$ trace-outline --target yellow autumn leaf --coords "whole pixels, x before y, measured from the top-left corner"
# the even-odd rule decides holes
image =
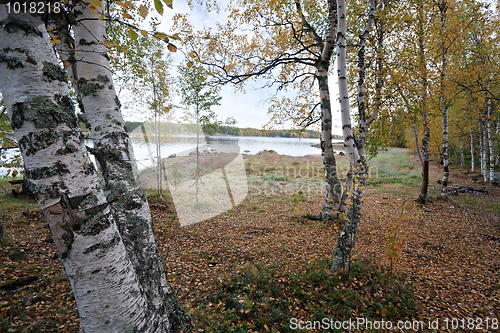
[[[147,7],[143,5],[140,5],[139,10],[140,15],[144,20],[148,14],[149,11]]]
[[[101,1],[96,0],[92,0],[93,3],[98,7],[102,7],[102,5]]]
[[[132,19],[132,16],[131,15],[127,13],[123,13],[123,15],[122,16],[127,19]]]
[[[148,32],[145,30],[140,30],[140,32],[144,37],[148,37]]]
[[[168,50],[172,52],[176,52],[177,51],[177,47],[176,46],[172,44],[168,44],[167,49],[168,47]]]

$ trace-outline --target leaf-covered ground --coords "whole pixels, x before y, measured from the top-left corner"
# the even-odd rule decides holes
[[[337,318],[355,318],[361,315],[376,319],[396,320],[401,319],[429,320],[451,318],[500,318],[500,188],[470,182],[471,177],[458,167],[452,167],[452,186],[487,187],[488,194],[460,194],[447,200],[438,199],[422,206],[413,201],[419,193],[419,171],[415,159],[403,150],[389,150],[372,161],[371,185],[365,198],[352,275],[348,281],[328,272],[329,260],[341,226],[308,220],[304,215],[318,213],[322,205],[321,161],[319,157],[293,158],[267,153],[245,158],[251,193],[234,209],[212,219],[186,227],[179,227],[172,204],[156,203],[153,197],[151,206],[160,249],[164,257],[169,281],[194,319],[197,331],[286,332],[289,319],[315,320],[330,316]],[[79,323],[75,303],[59,262],[44,219],[34,203],[7,195],[0,195],[0,217],[6,225],[7,236],[0,248],[0,332],[77,332]],[[431,164],[431,195],[438,196],[440,174],[439,163]],[[450,332],[471,330],[459,328]]]

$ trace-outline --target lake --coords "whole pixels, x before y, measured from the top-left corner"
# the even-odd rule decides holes
[[[200,138],[200,152],[207,150],[221,152],[236,152],[250,154],[256,154],[261,151],[266,150],[273,150],[282,155],[296,156],[315,155],[321,155],[321,149],[311,146],[319,143],[320,139],[291,138],[269,137],[249,137],[217,136],[209,137],[207,141],[202,135]],[[167,138],[163,144],[161,150],[162,158],[165,158],[172,154],[180,156],[186,156],[196,148],[196,136],[176,136]],[[148,144],[139,136],[133,137],[133,148],[138,164],[138,168],[142,169],[154,163],[154,159],[156,152],[154,142]]]
[[[249,137],[217,136],[209,137],[207,142],[204,136],[200,136],[200,151],[207,150],[222,152],[235,152],[251,154],[256,154],[261,151],[266,150],[273,150],[282,155],[296,156],[315,155],[321,154],[321,149],[311,146],[320,143],[319,139],[303,138],[291,138],[269,137]],[[181,135],[177,136],[173,136],[163,139],[161,151],[162,159],[174,154],[181,156],[187,155],[195,149],[196,145],[196,136],[190,135]],[[153,143],[146,143],[142,135],[133,135],[132,140],[134,152],[137,160],[138,169],[143,169],[154,164],[156,153],[154,142],[154,138],[148,138]],[[5,175],[7,168],[0,168],[0,175]],[[16,154],[18,149],[9,151],[8,155]],[[92,141],[87,139],[86,144],[92,147]],[[333,143],[339,143],[342,141],[337,140]]]

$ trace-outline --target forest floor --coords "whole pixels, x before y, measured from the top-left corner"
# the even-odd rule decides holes
[[[282,156],[269,152],[245,157],[249,188],[248,197],[233,209],[205,221],[180,228],[172,202],[160,203],[153,195],[150,200],[157,238],[169,281],[193,319],[197,332],[292,332],[293,323],[331,318],[338,320],[365,318],[390,321],[394,327],[399,319],[421,327],[398,331],[455,332],[479,330],[486,332],[499,331],[500,309],[500,187],[470,181],[474,176],[452,163],[450,186],[485,187],[489,193],[460,193],[445,200],[439,197],[442,166],[432,160],[429,192],[433,199],[424,206],[414,201],[420,190],[420,170],[417,158],[404,149],[388,149],[370,161],[371,168],[370,181],[364,202],[351,275],[339,277],[328,270],[334,246],[341,229],[340,223],[325,224],[305,217],[320,212],[324,198],[320,156],[294,157]],[[45,220],[34,202],[25,198],[15,198],[9,193],[0,195],[0,218],[4,221],[7,235],[0,248],[0,332],[77,332],[79,323],[76,305],[59,261]],[[347,163],[340,157],[339,168],[344,175]],[[432,327],[438,319],[439,328]]]

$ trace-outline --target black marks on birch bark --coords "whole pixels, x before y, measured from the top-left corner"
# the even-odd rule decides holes
[[[84,84],[80,87],[80,91],[83,95],[84,96],[92,95],[95,96],[98,90],[103,88],[103,86],[102,86],[97,83],[94,83],[93,82]]]
[[[0,54],[0,63],[6,63],[8,69],[13,70],[19,68],[23,68],[24,66],[21,60],[15,57],[4,55],[6,54]]]
[[[72,153],[78,151],[77,147],[70,143],[68,143],[74,136],[73,131],[58,131],[46,130],[48,131],[31,132],[24,136],[19,140],[19,145],[22,151],[28,156],[36,153],[39,149],[44,149],[61,140],[65,147],[60,149],[56,151],[56,154],[61,155],[68,153]]]
[[[116,232],[111,240],[99,243],[97,243],[89,247],[82,252],[86,254],[93,252],[97,250],[101,250],[103,252],[109,249],[114,247],[119,244],[121,239],[120,238],[119,234]],[[94,274],[97,273],[93,271],[92,273]]]
[[[73,128],[77,126],[77,119],[75,115],[72,100],[67,96],[55,95],[56,103],[46,96],[39,96],[20,102],[13,104],[12,109],[11,125],[14,130],[19,129],[22,127],[25,121],[33,122],[36,128],[55,128],[62,123],[66,123],[69,127]]]
[[[65,164],[60,161],[55,162],[51,167],[47,167],[35,168],[26,170],[26,174],[27,178],[34,180],[42,179],[50,177],[57,175],[61,175],[65,173],[69,173],[70,172],[66,164]]]
[[[24,65],[21,59],[12,55],[6,55],[9,53],[16,52],[21,53],[26,55],[25,62],[36,66],[37,64],[36,60],[32,58],[29,54],[28,50],[27,50],[23,48],[18,48],[12,49],[9,47],[5,47],[0,54],[0,63],[5,63],[7,64],[7,68],[13,70],[17,68],[24,68]]]
[[[96,78],[91,78],[93,79],[88,80],[84,78],[79,78],[78,83],[80,87],[80,92],[81,92],[83,96],[90,96],[88,95],[96,96],[98,91],[104,89],[106,83],[110,82],[110,80],[108,76],[99,74]]]
[[[62,82],[67,83],[67,80],[65,72],[56,64],[54,64],[50,62],[44,61],[43,64],[43,77],[48,80],[48,82],[54,81],[58,81]]]
[[[24,31],[25,35],[33,34],[39,37],[43,37],[42,32],[38,28],[34,26],[29,22],[16,17],[8,16],[8,17],[0,21],[0,28],[9,33],[14,33],[20,31]]]

